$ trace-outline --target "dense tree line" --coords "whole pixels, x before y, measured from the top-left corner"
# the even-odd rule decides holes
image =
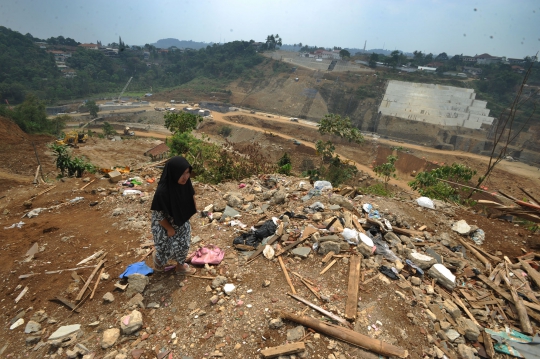
[[[237,78],[246,70],[259,64],[263,59],[257,52],[252,42],[236,41],[221,45],[217,44],[198,50],[178,50],[160,51],[151,45],[129,47],[122,42],[124,51],[119,51],[118,56],[108,57],[100,51],[77,48],[70,58],[66,58],[66,64],[77,72],[74,78],[66,78],[56,65],[53,55],[40,48],[34,43],[41,40],[29,34],[25,35],[0,26],[0,100],[16,104],[23,102],[27,93],[33,93],[39,98],[52,105],[58,100],[86,98],[100,93],[120,91],[130,77],[134,77],[129,90],[148,91],[152,88],[162,88],[178,86],[199,77],[204,77],[231,80]],[[48,44],[69,45],[79,44],[72,39],[60,37],[47,39]],[[276,34],[274,46],[279,46],[280,40]]]

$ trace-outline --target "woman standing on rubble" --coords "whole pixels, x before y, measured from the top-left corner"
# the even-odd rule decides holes
[[[165,166],[157,187],[151,206],[152,214],[152,221],[151,230],[154,238],[155,250],[153,257],[155,269],[162,272],[170,259],[177,261],[176,272],[190,275],[196,271],[185,262],[191,242],[191,228],[189,220],[197,211],[195,197],[195,192],[190,179],[192,167],[184,157],[177,156],[170,159]]]

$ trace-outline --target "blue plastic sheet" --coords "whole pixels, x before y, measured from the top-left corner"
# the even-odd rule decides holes
[[[120,278],[125,278],[130,276],[131,275],[136,274],[147,275],[153,273],[153,269],[148,266],[145,262],[135,262],[137,263],[130,264],[126,269],[120,276]]]

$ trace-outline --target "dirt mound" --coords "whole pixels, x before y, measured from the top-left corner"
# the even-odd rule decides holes
[[[2,138],[2,143],[1,141],[0,146],[4,146],[10,144],[17,144],[23,141],[28,141],[27,134],[23,132],[17,124],[13,121],[7,118],[0,116],[0,138]]]
[[[0,156],[0,178],[2,181],[2,187],[0,190],[0,194],[12,186],[22,183],[28,183],[34,175],[38,162],[36,155],[39,157],[44,173],[55,170],[47,147],[47,143],[51,142],[54,138],[48,135],[31,135],[24,133],[16,123],[11,120],[4,117],[0,117]]]

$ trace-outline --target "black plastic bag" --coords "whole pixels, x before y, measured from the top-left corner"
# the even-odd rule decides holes
[[[233,245],[237,245],[240,244],[250,246],[255,248],[259,246],[263,239],[270,236],[274,234],[277,228],[277,227],[272,220],[267,220],[263,225],[253,232],[249,233],[245,233],[237,237],[233,241]]]
[[[398,280],[399,278],[392,270],[392,269],[387,267],[383,265],[384,266],[379,267],[379,271],[388,277],[394,280]]]
[[[254,232],[255,236],[262,241],[262,239],[274,234],[277,228],[277,226],[274,222],[273,220],[268,220],[260,227]]]
[[[244,233],[238,237],[233,240],[233,244],[236,245],[240,244],[250,246],[255,248],[261,243],[262,239],[258,239],[253,233]]]

